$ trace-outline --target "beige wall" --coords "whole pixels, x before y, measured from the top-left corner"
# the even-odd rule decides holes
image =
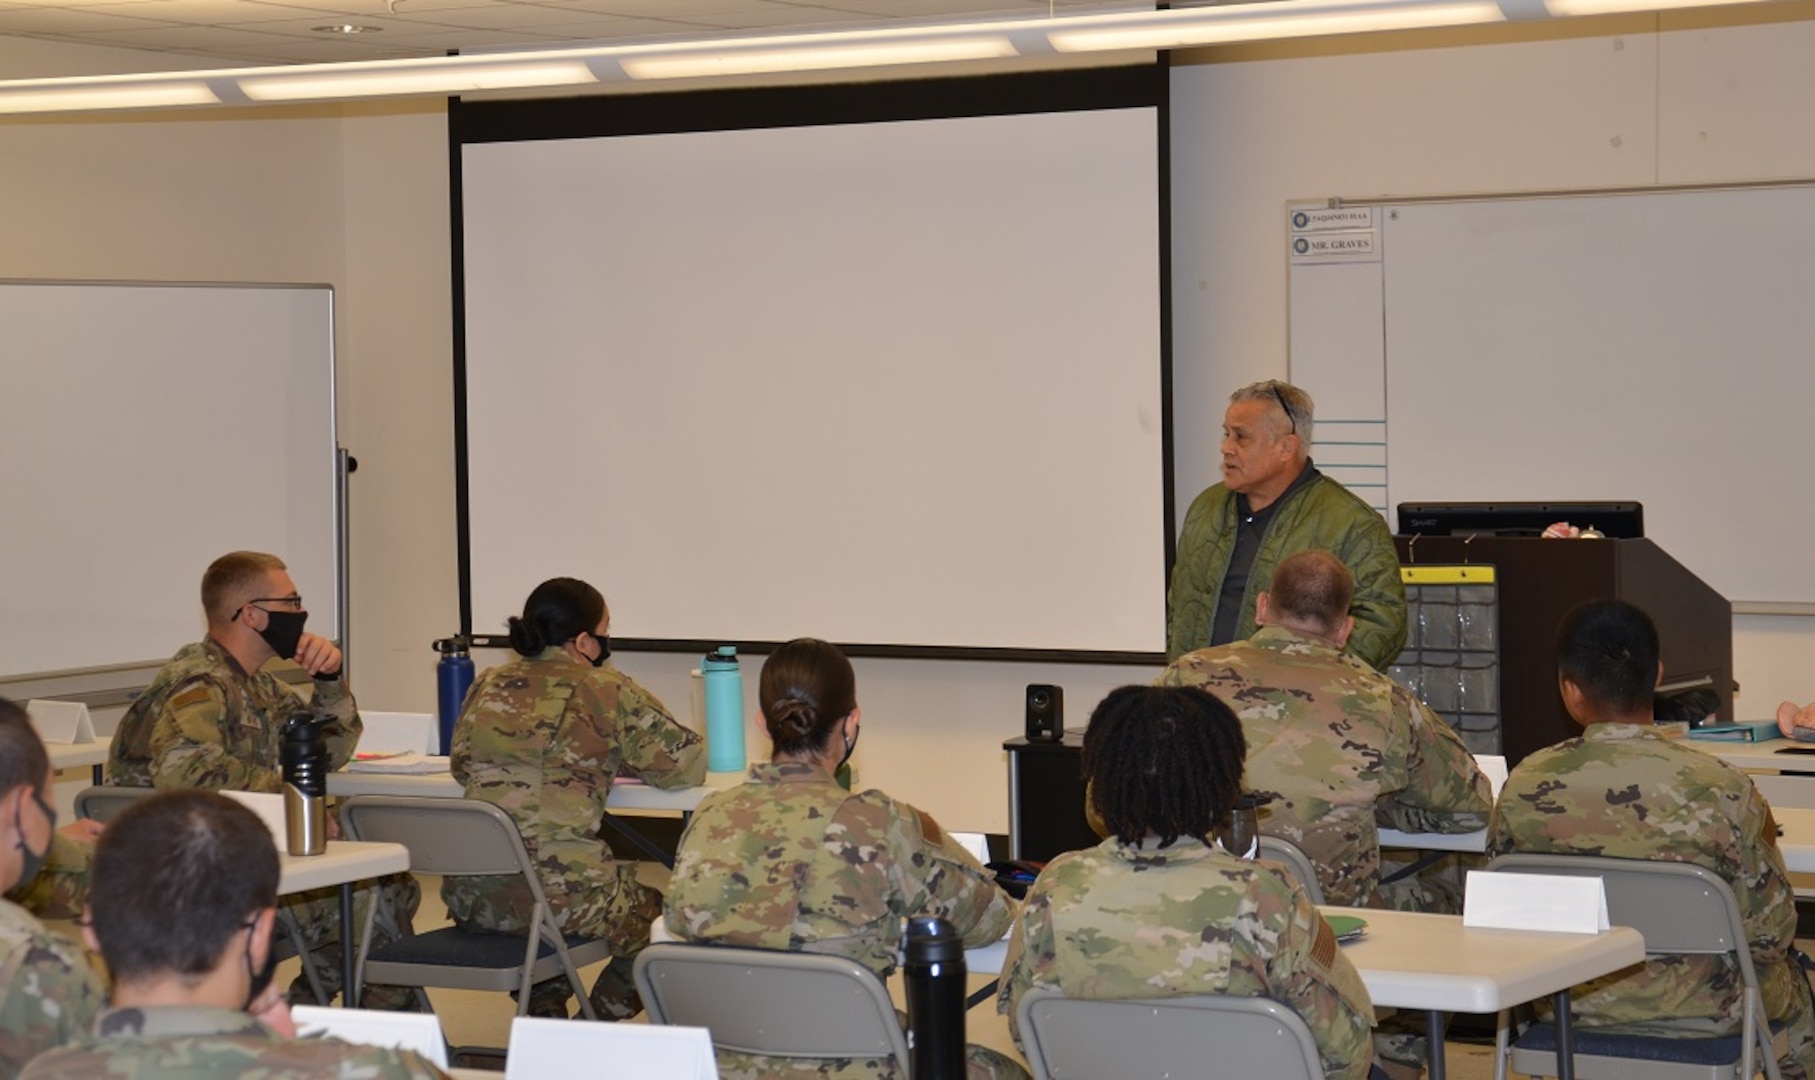
[[[1364,41],[1211,51],[1180,62],[1174,84],[1175,383],[1180,505],[1213,479],[1218,420],[1229,387],[1285,372],[1286,273],[1281,208],[1288,198],[1399,195],[1815,176],[1815,67],[1815,4],[1797,4],[1742,17],[1755,22],[1710,26],[1688,16],[1603,21],[1568,27],[1382,36]],[[431,640],[455,624],[448,222],[444,110],[433,104],[167,114],[136,118],[0,121],[0,276],[315,281],[337,285],[342,440],[362,463],[353,483],[353,657],[361,700],[374,709],[433,708]],[[1036,681],[1064,685],[1074,727],[1107,688],[1153,672],[1089,666],[859,661],[866,729],[858,760],[863,780],[923,805],[951,827],[1003,829],[1007,814],[1001,739],[1019,733],[1023,685]],[[1811,619],[1738,618],[1735,656],[1745,712],[1762,713],[1784,695],[1815,696],[1801,672],[1815,637]],[[128,55],[83,56],[0,38],[0,75],[127,70]],[[691,657],[624,656],[623,664],[685,715]]]

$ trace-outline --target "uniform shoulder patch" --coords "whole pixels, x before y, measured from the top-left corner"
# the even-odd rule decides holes
[[[930,844],[942,844],[943,834],[937,822],[927,813],[915,807],[914,812],[923,835]]]
[[[1319,917],[1317,921],[1315,940],[1311,950],[1311,958],[1321,968],[1328,969],[1333,963],[1338,950],[1338,945],[1333,931],[1326,920]]]

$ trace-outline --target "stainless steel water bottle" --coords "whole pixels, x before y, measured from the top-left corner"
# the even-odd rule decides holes
[[[966,971],[963,940],[953,925],[941,918],[921,917],[908,920],[903,969],[910,1055],[909,1074],[916,1080],[961,1080],[966,1074],[965,1046],[966,1042]]]
[[[327,840],[326,777],[331,761],[323,730],[334,720],[332,716],[301,711],[293,715],[285,726],[280,751],[285,811],[287,852],[295,856],[318,855],[325,852]]]
[[[704,658],[701,665],[704,683],[708,770],[714,772],[741,772],[746,764],[744,738],[743,696],[741,675],[734,646],[721,646]]]
[[[470,657],[468,640],[458,635],[432,643],[441,656],[437,666],[439,753],[444,756],[450,754],[454,727],[465,698],[475,677],[475,665]]]

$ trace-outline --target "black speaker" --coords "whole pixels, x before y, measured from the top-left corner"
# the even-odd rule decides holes
[[[1026,724],[1025,735],[1028,741],[1059,742],[1063,736],[1063,692],[1061,687],[1048,684],[1029,684],[1026,688]]]

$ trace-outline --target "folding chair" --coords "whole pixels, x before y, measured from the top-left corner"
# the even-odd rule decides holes
[[[1692,1035],[1680,1038],[1614,1033],[1572,1026],[1575,1073],[1584,1080],[1750,1080],[1761,1066],[1770,1080],[1779,1080],[1777,1039],[1764,1014],[1761,993],[1741,915],[1729,884],[1711,871],[1695,864],[1564,854],[1508,854],[1491,861],[1489,871],[1600,877],[1604,882],[1610,923],[1637,928],[1650,955],[1735,954],[1742,983],[1742,1024],[1740,1032],[1724,1036]],[[1498,1041],[1497,1076],[1509,1056],[1512,1069],[1530,1076],[1557,1076],[1555,1024],[1534,1024],[1507,1049],[1508,1028],[1503,1016]]]
[[[413,987],[426,1008],[425,986],[518,992],[517,1016],[526,1015],[534,983],[564,975],[579,1001],[584,1018],[597,1019],[577,968],[611,957],[609,942],[561,933],[515,823],[502,809],[480,800],[357,796],[343,802],[340,821],[349,840],[398,842],[409,849],[411,872],[444,876],[523,876],[533,899],[534,933],[504,934],[469,931],[453,926],[403,937],[374,950],[371,943],[376,905],[369,907],[361,938],[351,1000],[356,1000],[365,982]]]
[[[893,1058],[898,1075],[907,1075],[909,1062],[907,1039],[882,981],[867,968],[851,959],[831,955],[678,943],[654,943],[642,950],[632,972],[651,1022],[709,1028],[714,1046],[721,1051],[792,1058]]]
[[[150,787],[96,785],[84,789],[73,798],[76,817],[90,819],[106,824],[138,800],[156,794],[158,789]],[[300,925],[290,910],[280,904],[278,911],[277,925],[283,936],[273,945],[278,948],[278,960],[303,956],[309,949]],[[305,961],[301,965],[302,973],[316,1002],[325,1005],[329,999],[325,989],[309,963]]]
[[[1203,995],[1127,1000],[1070,998],[1051,988],[1028,990],[1016,1008],[1023,1049],[1034,1079],[1212,1076],[1234,1080],[1324,1080],[1321,1057],[1308,1026],[1290,1007],[1267,998]]]
[[[1324,904],[1324,899],[1314,866],[1305,853],[1289,840],[1263,834],[1259,837],[1257,858],[1283,865],[1305,889],[1313,904]]]

